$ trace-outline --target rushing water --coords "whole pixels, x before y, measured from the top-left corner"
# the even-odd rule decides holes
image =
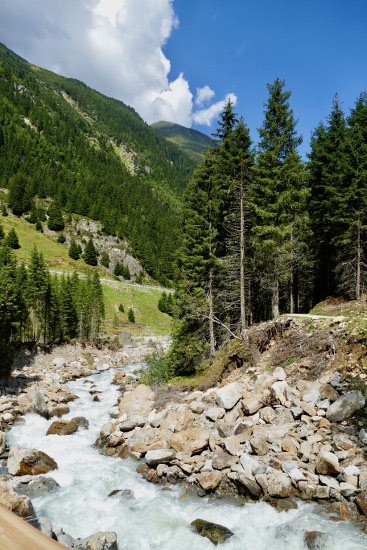
[[[45,435],[50,422],[35,414],[25,415],[25,422],[14,426],[9,435],[9,443],[44,451],[57,461],[59,469],[49,474],[62,486],[55,491],[32,500],[38,515],[47,515],[51,519],[54,529],[62,528],[74,537],[84,537],[99,531],[116,531],[118,539],[119,548],[125,550],[204,550],[213,548],[212,543],[192,532],[189,527],[192,520],[200,518],[222,524],[231,529],[236,534],[221,547],[227,550],[304,550],[303,535],[305,531],[317,530],[331,534],[332,542],[324,550],[361,550],[367,548],[367,537],[345,522],[333,523],[320,514],[320,509],[312,505],[300,504],[299,509],[280,513],[265,503],[247,504],[243,506],[201,498],[188,497],[179,487],[164,488],[148,483],[135,472],[136,462],[102,455],[93,445],[98,435],[101,425],[109,420],[109,411],[117,402],[118,388],[110,383],[115,372],[110,370],[68,384],[71,391],[80,397],[70,405],[71,412],[64,417],[85,416],[90,422],[89,430],[80,429],[71,436]],[[100,402],[93,402],[89,390],[93,383],[98,387]],[[114,489],[128,490],[132,493],[107,497]]]

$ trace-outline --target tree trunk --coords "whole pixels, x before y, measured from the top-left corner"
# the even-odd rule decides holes
[[[213,357],[215,353],[215,346],[214,323],[214,316],[213,283],[213,272],[212,267],[209,271],[209,281],[208,279],[209,287],[208,291],[209,311],[209,329],[210,349],[210,353]]]
[[[272,290],[272,298],[271,302],[272,312],[272,318],[275,319],[279,317],[279,282],[277,279]]]
[[[240,332],[243,339],[247,338],[246,302],[245,283],[245,231],[244,208],[244,193],[243,186],[241,183],[240,188],[240,282]]]
[[[357,255],[356,276],[356,284],[355,291],[356,299],[359,300],[361,296],[361,261],[362,257],[361,236],[361,232],[360,225],[358,222],[357,229]]]

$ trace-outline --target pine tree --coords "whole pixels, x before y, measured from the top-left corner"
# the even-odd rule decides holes
[[[277,78],[272,84],[268,84],[269,98],[265,106],[265,120],[259,131],[260,137],[256,176],[251,187],[251,199],[254,212],[254,222],[252,230],[255,261],[261,280],[262,293],[269,293],[271,305],[269,313],[272,318],[279,317],[281,290],[292,286],[292,277],[294,259],[301,244],[296,233],[298,214],[302,214],[302,206],[304,202],[305,187],[303,183],[302,164],[296,149],[301,141],[296,132],[296,122],[289,103],[291,93],[285,90],[285,82]]]
[[[6,242],[9,247],[13,249],[19,249],[20,247],[19,240],[14,228],[12,228],[9,232],[6,238]]]
[[[98,263],[98,258],[97,251],[95,247],[91,238],[90,238],[87,243],[85,247],[83,256],[85,263],[89,265],[96,266]]]
[[[31,208],[32,204],[32,198],[33,194],[32,189],[32,183],[29,177],[26,176],[22,173],[18,173],[10,178],[9,183],[9,198],[8,205],[12,210],[14,215],[19,216],[26,212]]]
[[[101,260],[100,261],[101,265],[107,268],[109,267],[110,263],[109,256],[107,251],[103,251],[101,256]]]
[[[4,229],[1,223],[0,224],[0,242],[5,238],[5,234]]]
[[[31,254],[31,258],[28,273],[26,293],[27,303],[29,309],[32,328],[32,332],[34,341],[40,341],[43,334],[46,339],[46,328],[50,302],[50,286],[49,275],[46,269],[42,253],[34,248]]]
[[[63,230],[65,226],[63,218],[62,213],[61,205],[57,202],[52,202],[48,209],[48,225],[49,229],[55,231],[59,231]]]
[[[134,312],[132,308],[129,308],[128,313],[128,321],[131,323],[135,323],[135,316]]]
[[[79,248],[74,239],[72,239],[70,245],[68,253],[71,258],[75,260],[78,260],[80,257],[80,252]]]

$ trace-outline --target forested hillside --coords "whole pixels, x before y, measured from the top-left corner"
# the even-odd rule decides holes
[[[263,123],[259,130],[259,142],[254,149],[245,121],[237,119],[230,101],[222,114],[217,133],[218,147],[210,149],[189,183],[185,197],[183,243],[178,256],[179,282],[177,289],[174,341],[168,360],[168,366],[175,374],[191,374],[201,367],[205,358],[212,358],[217,350],[230,338],[246,340],[249,326],[254,322],[277,318],[280,313],[308,312],[315,303],[329,296],[338,296],[359,300],[367,288],[366,252],[367,246],[367,94],[361,94],[347,119],[343,113],[337,95],[334,99],[331,113],[313,134],[308,162],[303,161],[298,151],[301,139],[297,132],[296,121],[290,102],[291,91],[286,90],[284,81],[277,79],[268,86],[269,95],[265,107]]]
[[[159,121],[151,125],[155,130],[169,141],[176,144],[192,157],[196,162],[201,160],[210,146],[213,146],[214,142],[209,136],[198,131],[175,123],[163,121]]]
[[[177,147],[160,136],[142,120],[135,111],[121,102],[104,96],[76,80],[64,78],[28,63],[0,44],[0,186],[18,191],[18,214],[31,210],[33,196],[52,197],[65,212],[75,212],[101,221],[107,233],[117,235],[129,241],[133,252],[141,261],[149,274],[164,283],[173,277],[172,263],[180,236],[178,221],[181,209],[182,193],[195,165],[192,159]]]

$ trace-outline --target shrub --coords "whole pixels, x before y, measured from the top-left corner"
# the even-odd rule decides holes
[[[128,312],[128,321],[131,323],[135,323],[135,317],[134,312],[132,308],[130,308]]]

